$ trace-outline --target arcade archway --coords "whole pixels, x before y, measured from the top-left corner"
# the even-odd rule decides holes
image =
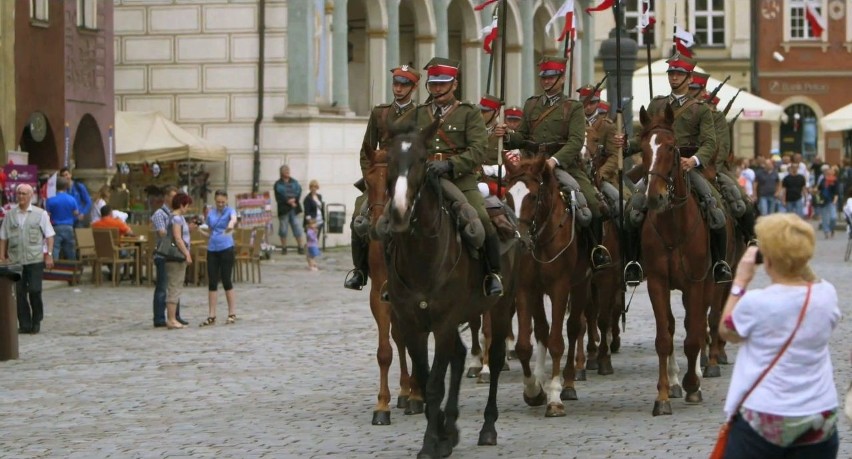
[[[74,139],[73,148],[73,158],[75,162],[75,167],[82,169],[101,169],[106,168],[106,158],[103,141],[99,127],[94,117],[89,114],[85,114],[82,118],[77,128]]]

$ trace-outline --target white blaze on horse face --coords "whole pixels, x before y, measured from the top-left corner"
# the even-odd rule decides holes
[[[397,179],[395,185],[393,201],[394,207],[399,214],[400,215],[404,215],[407,209],[407,192],[408,188],[407,175],[407,171],[401,174]]]
[[[521,181],[517,181],[508,191],[513,198],[515,215],[519,218],[521,217],[521,209],[524,197],[529,194],[529,190],[525,183]]]
[[[650,185],[651,177],[650,171],[653,171],[657,161],[657,156],[660,145],[656,140],[658,134],[653,134],[650,139],[650,147],[652,151],[651,163],[648,169],[649,174],[647,179],[648,185]],[[647,197],[651,186],[647,186],[645,192]]]

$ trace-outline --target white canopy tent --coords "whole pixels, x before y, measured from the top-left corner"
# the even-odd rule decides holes
[[[227,161],[227,155],[225,147],[207,141],[185,130],[168,119],[159,112],[139,112],[117,111],[115,115],[115,159],[117,163],[127,163],[158,162],[179,160],[198,161]]]
[[[852,130],[852,104],[849,104],[825,116],[820,122],[823,130],[828,132]]]
[[[728,120],[732,119],[740,110],[744,110],[739,119],[750,121],[779,122],[784,116],[784,107],[742,90],[726,116]],[[648,82],[648,66],[643,66],[635,71],[632,81],[633,95],[632,105],[634,122],[639,122],[639,113],[642,106],[647,107],[651,99]],[[654,95],[666,95],[670,93],[670,88],[666,72],[668,65],[664,60],[659,60],[651,64]],[[737,92],[737,88],[726,84],[722,87],[717,95],[720,100],[718,108],[722,110]],[[707,90],[712,92],[722,81],[711,76],[707,84]],[[607,100],[605,89],[601,96],[601,100]],[[696,71],[704,71],[699,67],[695,67]]]

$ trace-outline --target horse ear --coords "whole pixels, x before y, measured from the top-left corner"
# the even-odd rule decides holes
[[[441,124],[441,118],[437,118],[420,133],[420,139],[423,144],[426,144],[427,140],[434,137],[438,129]]]
[[[675,116],[671,105],[670,104],[666,104],[665,113],[665,121],[667,126],[671,126],[673,125]]]
[[[644,105],[642,105],[640,109],[640,124],[644,127],[646,126],[649,121],[649,118],[648,113]]]

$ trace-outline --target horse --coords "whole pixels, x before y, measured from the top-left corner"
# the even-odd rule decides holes
[[[701,214],[698,201],[692,192],[687,173],[682,170],[673,130],[674,113],[669,103],[662,109],[650,114],[644,106],[640,109],[642,158],[643,171],[646,176],[647,214],[641,228],[641,253],[647,279],[647,286],[656,322],[656,337],[655,346],[659,361],[658,392],[652,412],[654,416],[672,414],[670,398],[680,398],[686,390],[686,403],[697,404],[703,402],[700,387],[701,377],[698,356],[707,334],[707,313],[716,288],[711,272],[710,229]],[[670,290],[681,290],[685,314],[686,337],[684,343],[688,366],[681,385],[677,382],[679,370],[674,352],[673,340],[675,327],[670,301]]]
[[[371,230],[369,248],[369,276],[371,280],[370,297],[370,308],[378,328],[378,347],[376,356],[380,371],[379,391],[372,418],[372,425],[391,425],[390,406],[390,391],[388,385],[388,373],[393,360],[393,350],[390,344],[389,335],[393,338],[399,355],[400,373],[397,407],[405,410],[405,414],[418,414],[423,412],[423,398],[416,381],[411,379],[408,369],[404,342],[395,319],[391,313],[391,304],[381,300],[381,292],[388,278],[384,255],[384,249],[378,237]],[[383,212],[387,203],[387,152],[383,150],[375,150],[365,145],[364,150],[369,163],[365,178],[369,214],[371,223],[370,227],[374,228],[377,221]]]
[[[521,161],[517,166],[508,165],[507,190],[519,222],[519,231],[525,247],[519,262],[518,290],[516,297],[518,328],[516,351],[524,373],[524,401],[531,406],[539,406],[547,402],[545,417],[559,417],[567,415],[562,400],[577,400],[575,386],[576,368],[585,362],[575,362],[583,312],[589,293],[590,273],[589,246],[583,242],[570,210],[562,198],[557,179],[543,156]],[[566,324],[569,345],[566,365],[560,378],[560,365],[565,346],[562,333],[563,324],[570,294],[571,308]],[[535,376],[531,370],[532,347],[530,340],[531,328],[534,333],[538,348]],[[551,297],[553,326],[548,327],[543,300],[544,293]],[[548,351],[552,360],[550,381],[544,388],[545,374],[545,359]]]
[[[503,362],[505,355],[505,337],[510,324],[510,307],[512,303],[514,283],[512,249],[505,253],[502,260],[505,294],[501,297],[485,297],[482,284],[486,271],[484,265],[461,240],[456,220],[449,212],[449,202],[445,200],[441,180],[426,173],[428,154],[425,143],[437,133],[439,119],[420,132],[414,127],[395,133],[389,150],[388,181],[390,205],[386,212],[386,262],[389,269],[388,290],[393,312],[402,330],[411,359],[415,377],[425,393],[427,427],[418,459],[448,457],[460,439],[457,426],[459,390],[464,369],[466,351],[457,326],[473,316],[490,310],[493,343],[489,350],[490,361]],[[484,414],[484,423],[479,435],[478,445],[495,445],[497,441],[496,422],[498,416],[497,391],[500,372],[495,372],[490,379],[488,402]],[[434,335],[434,358],[430,369],[427,344],[429,332]],[[449,366],[450,382],[448,392],[444,381]],[[441,404],[446,395],[446,405],[442,411]]]

